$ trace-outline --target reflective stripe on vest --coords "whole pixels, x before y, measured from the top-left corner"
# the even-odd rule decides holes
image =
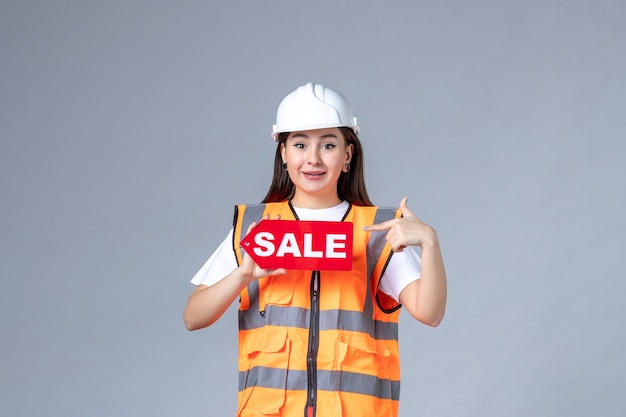
[[[349,372],[336,372],[319,370],[318,375],[318,389],[329,391],[346,391],[386,399],[399,400],[400,388],[400,382],[387,379],[381,379],[377,377]],[[307,390],[307,372],[303,370],[290,370],[286,374],[284,369],[261,367],[256,367],[247,372],[239,372],[239,391],[256,386],[267,388],[294,390]]]
[[[378,284],[392,253],[385,239],[385,232],[363,232],[363,226],[382,222],[400,216],[399,210],[370,207],[351,206],[343,219],[354,223],[354,269],[348,272],[324,271],[315,274],[311,271],[290,271],[281,277],[268,277],[253,281],[241,292],[239,317],[240,337],[239,370],[239,416],[254,415],[255,410],[287,416],[308,414],[326,417],[340,416],[357,411],[361,417],[396,416],[400,387],[398,347],[398,304],[387,310],[377,304]],[[239,205],[235,210],[233,244],[239,265],[244,255],[238,244],[251,224],[269,213],[270,219],[279,214],[283,220],[298,219],[288,202],[254,205]],[[319,286],[319,303],[315,298],[317,315],[311,320],[311,279]],[[320,346],[311,351],[310,334]],[[315,361],[312,374],[310,359]],[[309,327],[315,322],[315,329]]]

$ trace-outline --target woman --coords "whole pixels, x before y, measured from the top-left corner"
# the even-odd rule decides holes
[[[278,142],[272,184],[262,204],[236,206],[234,228],[192,280],[197,287],[190,296],[184,315],[187,329],[194,330],[210,326],[239,298],[239,404],[237,416],[397,416],[400,383],[397,325],[400,307],[404,306],[414,319],[436,327],[443,317],[446,303],[446,277],[437,235],[434,229],[420,221],[409,209],[404,198],[398,210],[375,207],[368,198],[363,175],[363,158],[358,126],[347,101],[341,94],[320,84],[309,83],[288,94],[279,105],[273,137]],[[263,219],[325,221],[347,221],[353,224],[353,266],[351,271],[264,270],[239,248],[239,242]],[[410,246],[421,247],[421,258]]]

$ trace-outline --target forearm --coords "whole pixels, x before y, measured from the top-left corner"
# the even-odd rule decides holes
[[[441,250],[437,241],[432,245],[424,245],[422,248],[422,271],[416,298],[416,313],[421,321],[432,326],[437,326],[444,317],[447,297],[447,288],[446,275]]]
[[[422,262],[421,277],[406,287],[400,294],[400,302],[411,315],[414,318],[421,322],[431,326],[437,326],[441,321],[445,313],[447,290],[446,276],[442,257],[438,242],[435,234],[434,239],[422,245]]]
[[[215,284],[211,286],[207,286],[201,285],[191,294],[184,312],[184,321],[188,330],[197,330],[211,325],[219,319],[246,286],[250,279],[245,277],[240,268],[237,268],[226,277]]]

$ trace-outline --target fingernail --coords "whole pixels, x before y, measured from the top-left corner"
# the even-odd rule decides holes
[[[365,226],[362,228],[364,231],[368,231],[368,226]]]

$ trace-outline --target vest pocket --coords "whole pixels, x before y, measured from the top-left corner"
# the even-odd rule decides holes
[[[372,339],[364,335],[349,336],[343,335],[342,340],[338,342],[337,356],[340,372],[340,380],[338,389],[342,404],[350,408],[359,411],[357,415],[382,417],[388,415],[380,404],[388,399],[391,388],[390,383],[386,378],[387,365],[391,352],[385,344]],[[368,397],[359,396],[355,398],[355,394],[360,394]]]
[[[257,336],[258,338],[254,348],[247,352],[248,369],[243,379],[243,391],[240,396],[239,409],[237,413],[237,417],[268,416],[279,416],[279,412],[285,401],[287,382],[287,370],[290,351],[290,343],[287,337],[287,329],[270,326],[265,326],[262,333]]]
[[[276,276],[270,276],[264,279],[265,280],[261,283],[263,291],[262,290],[263,298],[261,301],[262,310],[266,304],[283,305],[290,305],[294,295],[294,289],[296,285],[295,278],[293,275],[287,274],[288,275]]]
[[[348,338],[344,337],[338,343],[338,360],[340,364],[340,369],[344,372],[363,373],[373,375],[378,374],[378,367],[376,342],[370,338],[365,336],[356,336]]]

